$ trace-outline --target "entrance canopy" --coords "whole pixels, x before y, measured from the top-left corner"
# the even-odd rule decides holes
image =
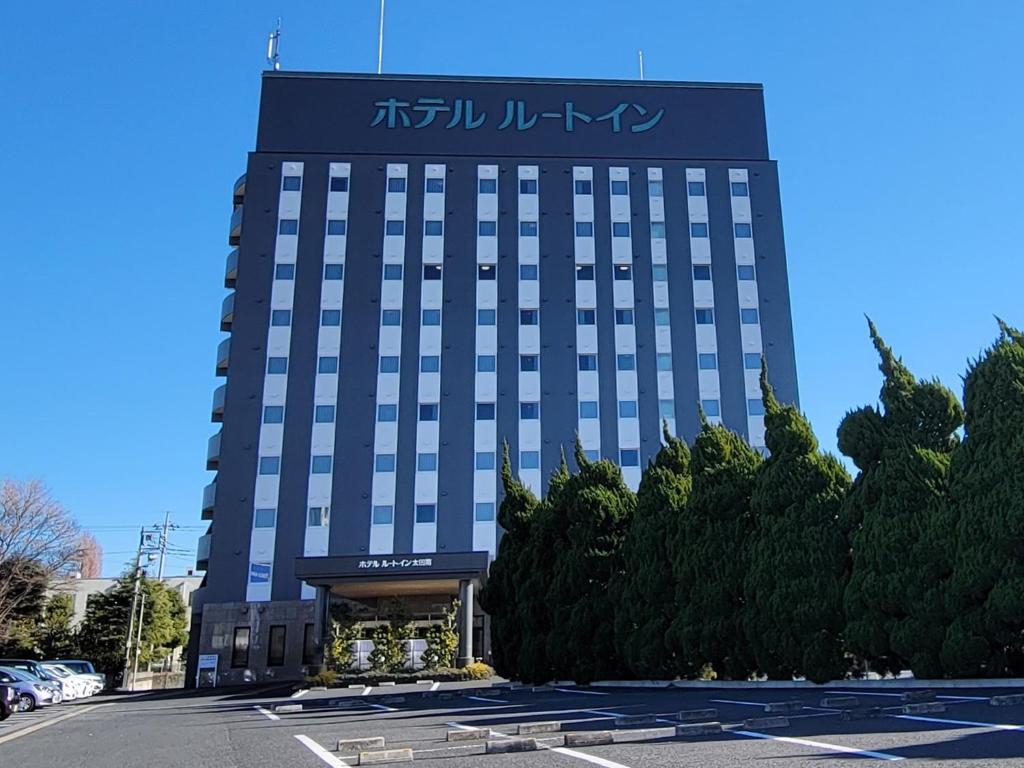
[[[478,588],[485,579],[490,557],[488,552],[471,552],[451,553],[436,553],[311,557],[296,558],[295,573],[297,578],[313,586],[326,587],[334,594],[351,599],[385,596],[459,594],[461,585],[468,581]]]

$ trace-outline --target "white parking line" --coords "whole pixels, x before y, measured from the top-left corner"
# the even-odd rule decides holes
[[[372,690],[372,686],[365,686],[363,690],[360,695],[365,696],[369,694]]]
[[[279,716],[267,710],[263,707],[255,704],[254,709],[255,709],[269,719],[274,721],[281,720]]]
[[[290,698],[299,698],[309,693],[309,689],[300,689],[291,694]]]
[[[607,768],[631,768],[623,764],[563,747],[545,747],[541,745],[544,749]],[[465,725],[455,722],[445,723],[454,728],[465,730],[476,730],[474,727]],[[492,730],[491,733],[499,738],[513,738],[507,734]]]
[[[1024,726],[1011,724],[999,724],[983,722],[959,720],[919,716],[905,715],[893,715],[893,717],[917,721],[956,725],[1003,730],[1016,731],[1024,731]]]
[[[555,688],[553,690],[565,693],[598,696],[606,696],[611,694],[604,692],[592,691],[588,691],[577,689]]]
[[[440,682],[434,682],[430,687],[430,692],[437,691],[440,687]]]
[[[730,730],[727,733],[761,739],[777,741],[843,753],[856,755],[889,761],[905,760],[904,757],[882,752],[858,749],[816,741],[791,737],[779,736],[754,731]]]
[[[103,706],[108,706],[110,703],[101,703],[77,709],[52,719],[43,721],[36,724],[8,734],[0,737],[0,744],[10,741],[72,718],[79,716]]]
[[[470,700],[488,703],[508,703],[508,701],[495,698],[486,698],[474,696],[467,696],[463,697]]]
[[[303,735],[296,735],[293,737],[302,744],[325,763],[333,768],[349,768],[348,764],[340,760],[328,751],[307,736]]]
[[[709,700],[714,703],[721,703],[742,705],[763,707],[767,704],[760,702],[744,701],[732,700],[714,699]]]
[[[397,711],[395,708],[380,704],[368,704],[367,706],[381,711],[392,712]]]
[[[867,696],[898,697],[902,697],[903,693],[890,693],[859,691],[828,691],[828,693],[835,694],[841,694],[853,696],[858,696],[862,695]],[[989,697],[962,696],[942,695],[937,695],[936,698],[940,699],[958,701],[987,701]]]

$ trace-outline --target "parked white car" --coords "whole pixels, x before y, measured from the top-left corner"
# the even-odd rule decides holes
[[[63,665],[43,662],[42,666],[45,671],[59,679],[62,684],[65,699],[76,699],[91,696],[99,690],[99,686],[96,681],[81,675],[76,674]]]
[[[105,674],[97,672],[92,663],[86,660],[76,659],[53,659],[44,661],[45,663],[62,665],[72,672],[94,680],[99,686],[100,691],[105,689],[107,682]]]

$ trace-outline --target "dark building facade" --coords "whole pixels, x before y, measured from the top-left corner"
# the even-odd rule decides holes
[[[587,455],[613,458],[635,489],[643,466],[659,450],[662,424],[691,441],[698,430],[698,409],[762,447],[764,427],[758,377],[763,354],[780,400],[798,401],[777,169],[768,152],[762,89],[758,85],[272,73],[264,74],[256,149],[235,189],[222,328],[230,333],[217,352],[217,373],[227,378],[214,396],[213,419],[223,425],[210,442],[207,467],[218,473],[204,493],[203,516],[213,522],[198,551],[207,581],[196,597],[191,657],[217,655],[221,681],[295,675],[316,661],[325,613],[332,597],[368,603],[388,595],[406,596],[424,616],[455,593],[470,603],[496,548],[502,442],[508,442],[514,471],[538,493],[577,433]],[[465,630],[476,626],[476,646],[464,645],[463,656],[486,654],[485,616],[463,609]]]

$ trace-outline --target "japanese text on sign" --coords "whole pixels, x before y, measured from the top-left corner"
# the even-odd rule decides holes
[[[537,112],[529,108],[526,101],[521,99],[509,99],[505,102],[503,119],[499,122],[496,115],[491,123],[497,123],[497,130],[528,131],[545,120],[556,120],[565,132],[572,133],[581,125],[605,126],[611,133],[619,133],[627,130],[631,133],[643,133],[655,127],[664,115],[664,108],[652,111],[640,104],[621,102],[602,114],[592,115],[577,109],[573,101],[564,101],[560,106],[562,111],[547,111]],[[443,98],[420,98],[413,102],[393,97],[374,102],[376,113],[369,127],[423,129],[435,123],[449,129],[477,130],[488,122],[488,112],[477,110],[473,99],[456,98],[450,103]]]
[[[403,567],[430,567],[432,564],[432,558],[422,558],[418,559],[394,559],[390,560],[386,559],[360,560],[358,566],[359,569],[373,569]]]

